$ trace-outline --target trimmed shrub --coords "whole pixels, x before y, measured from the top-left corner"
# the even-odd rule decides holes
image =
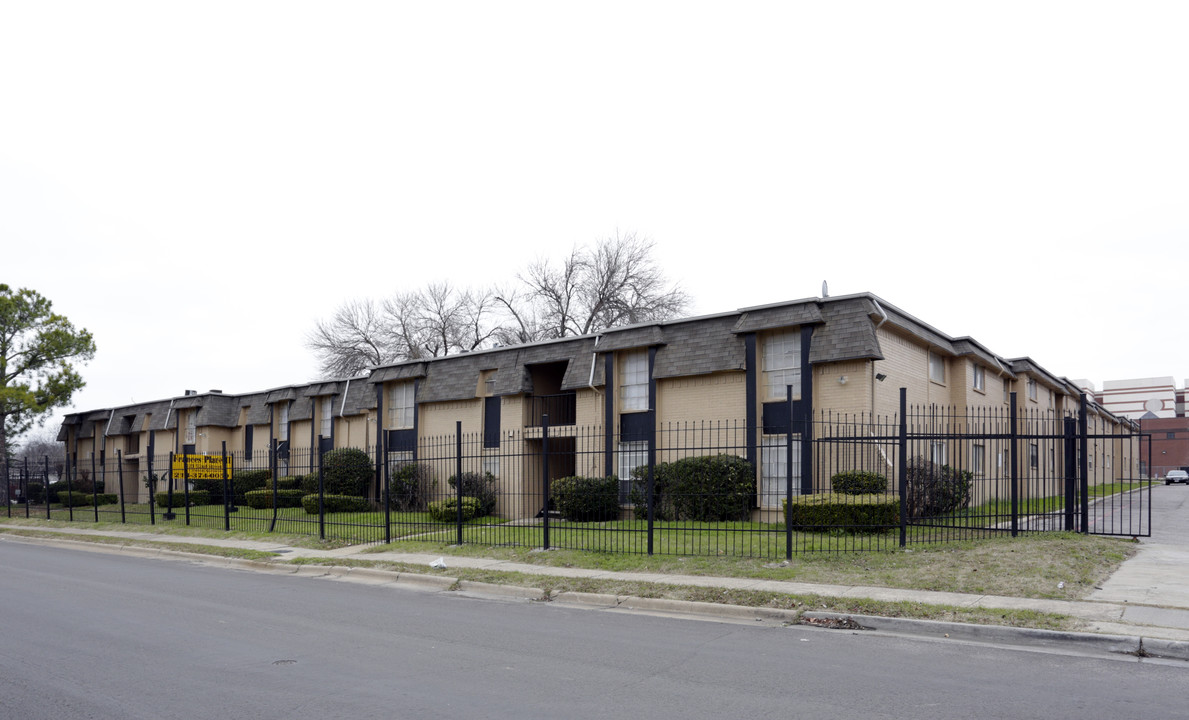
[[[232,472],[230,483],[235,498],[241,497],[248,492],[266,487],[271,479],[271,471],[267,469]],[[193,489],[208,492],[212,504],[224,504],[224,481],[220,478],[208,478],[190,480]],[[174,478],[180,486],[181,478]]]
[[[351,512],[364,512],[371,509],[371,503],[363,496],[340,495],[334,494],[324,494],[323,499],[323,508],[326,513]],[[319,514],[319,495],[315,493],[304,495],[301,499],[301,504],[307,514]]]
[[[271,509],[273,505],[274,493],[270,488],[246,492],[244,496],[244,503],[253,509]],[[278,488],[276,492],[276,508],[291,508],[302,507],[302,499],[305,494],[302,489],[296,488],[282,489]]]
[[[25,493],[30,504],[43,504],[45,501],[45,486],[42,482],[29,481],[25,488]]]
[[[288,490],[301,489],[301,484],[302,478],[299,476],[287,476],[276,479],[275,485],[278,490]],[[266,485],[265,489],[271,489],[272,485],[271,483]]]
[[[62,490],[58,496],[57,502],[64,507],[75,507],[82,506],[85,493],[79,492],[74,492],[72,493]]]
[[[390,472],[389,485],[389,503],[392,510],[405,511],[425,510],[427,497],[433,486],[432,470],[428,465],[417,463],[407,463]]]
[[[654,515],[657,519],[707,522],[748,520],[755,492],[755,476],[753,466],[746,460],[735,455],[720,454],[713,456],[698,456],[656,465],[654,469]],[[647,518],[647,468],[637,468],[633,473],[633,486],[629,497],[635,506],[635,514],[638,519]]]
[[[327,494],[351,496],[362,496],[366,494],[370,483],[374,477],[375,467],[370,457],[365,451],[355,448],[340,448],[328,452],[323,455],[321,466],[323,478],[323,491]]]
[[[906,497],[909,516],[913,518],[929,517],[944,514],[968,506],[971,498],[972,473],[945,465],[939,465],[920,456],[910,459],[907,465],[907,490]]]
[[[834,493],[853,495],[887,493],[888,489],[888,482],[886,477],[878,473],[863,471],[851,471],[838,473],[831,477],[831,488]]]
[[[191,490],[189,494],[190,506],[197,506],[212,504],[210,493],[204,490]],[[172,508],[186,507],[186,494],[175,489],[173,496]],[[170,500],[168,492],[162,492],[158,491],[155,496],[156,505],[163,508],[170,508]],[[221,502],[216,502],[213,504],[221,504]]]
[[[66,480],[59,480],[49,484],[48,489],[49,499],[50,503],[65,502],[60,496],[65,496],[69,494],[76,494],[88,492],[81,482],[77,482],[72,483]]]
[[[555,509],[567,520],[581,522],[600,522],[618,519],[620,511],[619,500],[619,482],[616,476],[595,477],[571,476],[559,479],[551,483],[552,497]]]
[[[456,523],[458,519],[458,498],[454,497],[441,501],[429,503],[428,510],[432,519],[439,522],[450,523]],[[481,503],[477,497],[463,496],[462,501],[462,521],[466,522],[480,516]]]
[[[801,531],[812,532],[823,532],[836,531],[852,533],[878,533],[899,525],[899,501],[883,494],[820,493],[795,497],[792,503],[782,500],[783,509],[793,528]]]
[[[490,473],[463,472],[462,476],[461,493],[464,498],[469,497],[475,498],[478,502],[479,506],[476,517],[488,516],[494,512],[498,500],[499,490],[496,477]],[[451,476],[447,481],[452,490],[457,489],[458,476]]]
[[[119,500],[118,494],[112,493],[101,493],[97,495],[97,505],[104,505],[117,504]],[[93,496],[88,496],[89,499]]]
[[[298,484],[297,486],[307,494],[316,494],[319,490],[319,485],[318,480],[319,476],[317,471],[300,476],[297,476]]]

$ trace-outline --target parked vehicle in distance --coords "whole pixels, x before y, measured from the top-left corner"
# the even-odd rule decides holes
[[[1169,470],[1165,477],[1165,484],[1168,485],[1177,482],[1189,484],[1189,472],[1182,470]]]

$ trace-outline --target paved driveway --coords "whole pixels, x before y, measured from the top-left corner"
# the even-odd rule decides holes
[[[1178,609],[1185,615],[1177,625],[1189,628],[1189,486],[1179,484],[1170,486],[1159,484],[1152,488],[1152,506],[1151,537],[1140,539],[1140,549],[1135,557],[1127,561],[1087,599],[1091,600]],[[1147,609],[1137,607],[1127,610],[1125,620],[1142,623]],[[1169,612],[1161,612],[1162,624],[1167,624]]]

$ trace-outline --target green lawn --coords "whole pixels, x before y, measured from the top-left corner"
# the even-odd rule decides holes
[[[163,509],[143,504],[127,504],[122,514],[119,505],[67,508],[51,507],[50,519],[165,527],[313,537],[350,544],[382,543],[386,540],[384,512],[328,513],[323,521],[299,508],[273,509],[254,509],[242,504],[226,520],[222,504],[174,509],[175,518],[166,521]],[[734,522],[656,522],[652,538],[652,552],[657,555],[727,557],[780,558],[786,555],[789,541],[783,523]],[[552,521],[548,530],[548,548],[618,554],[648,554],[648,522],[640,520],[582,523]],[[907,544],[939,543],[993,536],[1001,531],[992,529],[1010,519],[1010,502],[994,501],[921,522],[907,529]],[[463,524],[461,543],[486,547],[546,547],[546,529],[539,520],[512,521],[485,516]],[[794,532],[790,536],[792,554],[831,553],[894,549],[899,546],[899,529],[894,527],[878,532],[853,533],[840,529],[826,533]],[[460,532],[456,524],[435,522],[427,512],[391,512],[388,536],[396,543],[436,546],[458,545]],[[1059,512],[1063,507],[1063,497],[1030,498],[1020,502],[1020,515]],[[1117,483],[1091,487],[1095,497],[1139,488],[1144,483]],[[45,507],[30,508],[30,518],[46,518]],[[13,506],[12,518],[24,518],[24,507]]]

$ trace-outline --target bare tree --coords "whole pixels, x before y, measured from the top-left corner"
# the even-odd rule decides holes
[[[401,348],[394,341],[394,335],[387,319],[386,306],[382,309],[373,300],[350,300],[340,306],[330,320],[320,320],[306,338],[306,346],[315,352],[319,360],[321,370],[327,377],[352,377],[360,374],[369,367],[394,361],[401,356]]]
[[[558,267],[540,258],[519,278],[526,288],[526,294],[542,319],[547,337],[561,337],[593,333],[615,326],[667,319],[678,315],[688,307],[689,297],[676,285],[668,286],[663,273],[652,257],[653,243],[632,234],[618,235],[596,243],[593,248],[575,247]]]
[[[440,356],[477,349],[494,337],[499,327],[494,318],[494,294],[489,290],[459,291],[447,282],[430,284],[420,291],[399,292],[379,303],[369,300],[348,302],[339,308],[329,321],[320,321],[306,339],[306,346],[315,351],[319,359],[321,373],[331,377],[347,377],[359,375],[370,367],[405,360]]]
[[[678,315],[688,306],[688,297],[677,285],[669,285],[652,256],[653,244],[630,234],[606,239],[590,247],[576,245],[558,266],[543,258],[529,265],[512,286],[495,289],[461,290],[446,282],[432,283],[419,290],[398,292],[381,302],[354,300],[343,305],[329,321],[320,321],[307,338],[307,346],[318,354],[323,374],[336,377],[355,376],[373,365],[473,351],[490,342],[509,345],[597,332],[613,326],[668,319]]]

